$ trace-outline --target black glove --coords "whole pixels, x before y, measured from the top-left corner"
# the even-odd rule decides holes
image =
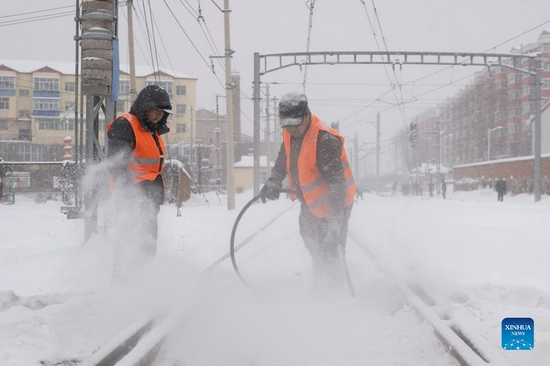
[[[330,214],[327,218],[327,225],[326,238],[327,242],[338,242],[342,231],[343,219],[343,211],[338,213],[334,213]]]
[[[262,188],[260,192],[260,196],[261,200],[262,203],[266,203],[266,199],[275,200],[279,198],[280,190],[280,186],[276,181],[272,179],[268,179],[268,180]]]

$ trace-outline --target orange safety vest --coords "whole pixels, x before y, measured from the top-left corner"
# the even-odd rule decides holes
[[[319,131],[324,130],[338,137],[342,145],[341,158],[344,168],[347,186],[347,192],[345,206],[349,206],[353,202],[356,188],[352,172],[344,146],[344,139],[337,131],[322,124],[321,120],[316,116],[312,114],[312,122],[305,135],[302,144],[298,161],[298,168],[302,193],[308,207],[313,214],[317,217],[324,218],[330,213],[330,201],[328,196],[329,186],[322,176],[317,166],[316,161],[317,139]],[[283,140],[287,158],[286,167],[288,172],[290,172],[290,143],[291,135],[283,128]],[[292,187],[292,176],[288,174],[289,186]],[[292,200],[296,199],[296,195],[291,195]]]
[[[163,139],[158,135],[156,131],[154,132],[158,137],[159,144],[162,151],[161,153],[151,133],[142,127],[139,118],[129,113],[125,113],[117,118],[124,118],[129,121],[134,133],[136,141],[136,146],[134,150],[132,158],[127,165],[133,174],[133,180],[135,184],[145,180],[155,180],[158,175],[161,174],[164,168],[165,146]],[[113,119],[107,126],[107,131],[109,131],[114,121]]]

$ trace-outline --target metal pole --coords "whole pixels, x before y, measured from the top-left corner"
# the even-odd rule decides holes
[[[129,62],[130,79],[130,83],[129,100],[131,106],[134,101],[137,93],[136,88],[135,58],[134,47],[133,22],[133,0],[127,0],[128,28],[128,40]]]
[[[266,146],[266,174],[269,175],[270,173],[270,152],[271,154],[270,144],[271,136],[270,138],[271,133],[270,122],[270,110],[269,105],[270,101],[269,96],[269,84],[267,84],[266,87],[266,136],[265,140]]]
[[[260,134],[260,56],[258,52],[254,52],[254,68],[253,89],[254,111],[253,146],[254,146],[254,187],[253,191],[255,196],[259,195],[260,187],[260,171],[259,156]]]
[[[440,190],[441,162],[441,122],[439,118],[436,118],[437,130],[438,145],[437,160],[436,182],[436,192],[438,196],[440,194]]]
[[[376,130],[376,192],[379,193],[380,168],[380,114],[378,111],[377,115]]]
[[[79,143],[78,139],[79,131],[78,117],[79,105],[79,93],[82,93],[79,80],[79,73],[80,65],[79,67],[80,53],[79,54],[80,46],[80,42],[79,21],[80,17],[79,12],[79,4],[80,0],[76,0],[76,11],[75,24],[76,28],[75,33],[75,93],[74,120],[74,149],[75,161],[78,162],[80,158],[79,149]],[[75,205],[78,206],[79,204],[78,200],[76,200]],[[74,194],[78,196],[78,193]]]
[[[224,23],[225,45],[225,66],[226,88],[226,109],[227,129],[226,133],[227,145],[227,207],[229,211],[235,209],[235,193],[234,170],[234,139],[233,116],[233,108],[232,89],[233,87],[231,75],[231,60],[233,51],[232,51],[230,43],[230,17],[229,0],[224,0]]]
[[[219,95],[216,95],[216,143],[217,155],[216,153],[217,177],[219,179],[221,179],[221,165],[222,167],[221,158],[220,134],[221,132],[219,121],[219,108],[218,99]]]
[[[488,155],[487,160],[489,161],[491,160],[490,149],[490,135],[491,129],[489,128],[487,133],[488,147]]]
[[[194,162],[195,162],[193,150],[194,138],[194,133],[193,114],[193,107],[194,106],[190,105],[190,140],[189,159],[189,164],[191,164],[191,167]]]
[[[540,52],[535,59],[535,104],[534,149],[534,198],[535,202],[541,201],[541,103],[541,97],[542,99],[541,90],[542,82],[541,78],[542,74],[542,61]]]
[[[353,174],[357,183],[360,179],[360,174],[359,157],[358,138],[358,134],[356,131],[354,138],[354,170]]]

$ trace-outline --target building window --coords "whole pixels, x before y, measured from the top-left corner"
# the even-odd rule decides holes
[[[116,113],[117,115],[122,114],[126,112],[125,106],[125,102],[120,100],[116,102]]]
[[[30,120],[30,111],[28,110],[19,110],[19,119],[28,120]]]
[[[20,89],[19,92],[19,96],[22,97],[29,97],[30,95],[30,93],[28,89]]]
[[[44,90],[55,91],[59,91],[59,78],[33,77],[34,90]]]
[[[534,94],[534,86],[529,84],[530,85],[524,85],[522,88],[522,96],[524,96]]]
[[[57,99],[33,99],[33,109],[36,110],[59,110],[59,100]]]
[[[186,131],[186,124],[177,124],[176,127],[176,133],[185,133]]]
[[[37,121],[37,129],[42,130],[56,130],[61,131],[65,130],[68,131],[74,129],[74,119],[71,118],[67,119],[60,120],[56,118],[48,119],[50,118],[39,118]]]
[[[177,95],[186,95],[186,86],[182,85],[177,85]]]
[[[31,141],[31,133],[30,129],[19,129],[18,134],[18,139],[22,141]]]
[[[15,77],[11,76],[0,76],[0,89],[15,89]]]
[[[507,81],[505,80],[500,80],[495,83],[495,87],[498,89],[505,89],[507,86]]]
[[[65,91],[68,92],[75,92],[75,82],[65,82]]]
[[[8,128],[8,123],[7,119],[0,119],[0,130],[7,130]]]
[[[534,102],[530,101],[532,102],[526,102],[522,104],[522,111],[523,113],[534,112],[535,108],[534,107]]]
[[[519,108],[510,108],[509,111],[509,117],[517,117],[521,116],[522,110],[522,109],[518,107]]]
[[[65,104],[65,111],[72,111],[74,110],[75,102],[73,101],[66,101]]]
[[[186,114],[186,105],[184,104],[177,104],[176,107],[176,115],[182,115]]]
[[[119,80],[119,94],[129,94],[130,90],[130,81],[128,80]]]
[[[542,89],[550,89],[550,79],[543,79],[542,82]]]
[[[520,99],[521,97],[521,91],[519,90],[510,90],[508,94],[509,99]]]
[[[508,81],[508,84],[512,85],[513,84],[517,84],[521,83],[522,77],[522,75],[518,73],[512,73],[507,76]]]
[[[0,109],[9,109],[9,98],[0,98]]]
[[[170,95],[174,94],[173,93],[173,81],[147,81],[146,83],[147,87],[149,85],[156,85],[162,88]]]

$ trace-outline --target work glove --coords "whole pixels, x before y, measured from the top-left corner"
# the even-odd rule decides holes
[[[333,213],[328,216],[326,220],[327,224],[326,238],[327,242],[338,242],[342,231],[343,221],[343,212],[339,212],[337,213]]]
[[[280,185],[276,181],[272,179],[268,179],[268,180],[262,188],[260,192],[260,196],[261,200],[262,203],[266,203],[266,199],[273,200],[275,200],[279,198],[280,190]]]

